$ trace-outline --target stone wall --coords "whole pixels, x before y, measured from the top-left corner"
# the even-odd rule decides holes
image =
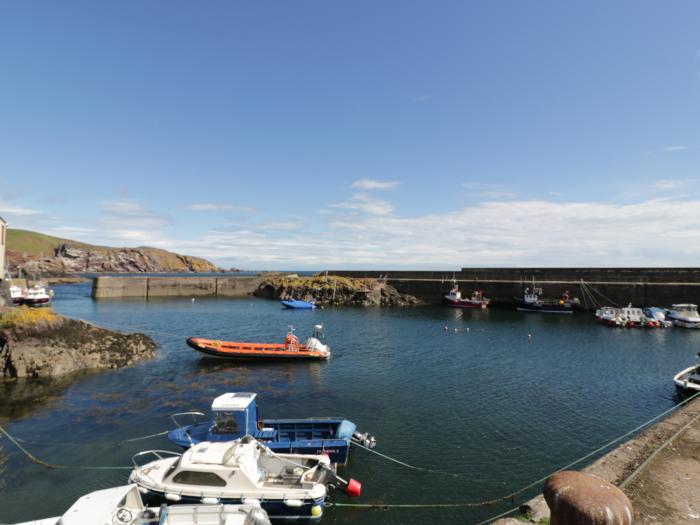
[[[602,294],[597,299],[604,303],[603,296],[618,304],[632,303],[636,306],[669,306],[675,303],[689,302],[698,304],[700,300],[700,268],[464,268],[459,272],[439,271],[329,271],[329,273],[349,277],[371,277],[388,276],[388,282],[400,292],[413,295],[428,303],[441,304],[443,295],[451,289],[453,275],[463,292],[470,294],[473,290],[482,289],[487,297],[492,298],[494,306],[510,307],[525,287],[531,287],[533,276],[546,297],[557,297],[568,290],[572,296],[582,298],[581,279]]]
[[[206,277],[184,276],[152,277],[130,276],[109,277],[99,276],[94,279],[92,294],[93,298],[126,298],[177,297],[225,296],[230,297],[251,295],[255,291],[262,280],[257,277]]]

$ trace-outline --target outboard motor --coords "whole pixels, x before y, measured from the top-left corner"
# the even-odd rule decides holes
[[[376,447],[376,441],[375,437],[368,433],[353,432],[352,441],[365,447],[370,449]]]

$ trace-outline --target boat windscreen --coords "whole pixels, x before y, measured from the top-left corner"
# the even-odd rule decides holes
[[[216,411],[214,414],[214,424],[211,430],[212,434],[238,434],[240,431],[236,417],[236,412],[230,412]]]

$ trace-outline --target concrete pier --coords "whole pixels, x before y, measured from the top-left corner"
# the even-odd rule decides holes
[[[473,290],[481,289],[487,297],[491,298],[494,306],[513,306],[515,296],[520,296],[525,287],[531,287],[533,278],[537,286],[543,288],[543,295],[547,297],[558,297],[568,290],[571,296],[582,300],[581,279],[603,295],[595,298],[602,303],[606,303],[604,297],[620,305],[631,303],[636,306],[668,306],[672,304],[688,302],[698,304],[700,300],[700,268],[463,268],[458,272],[441,271],[328,271],[329,275],[338,275],[348,277],[372,277],[387,276],[387,282],[400,292],[413,295],[430,304],[439,304],[451,287],[453,275],[464,295],[469,295]]]
[[[94,279],[92,293],[93,298],[141,298],[146,299],[154,297],[186,297],[219,296],[233,297],[251,295],[263,280],[259,277],[210,277],[188,276],[149,277],[133,276],[105,277],[101,276]]]

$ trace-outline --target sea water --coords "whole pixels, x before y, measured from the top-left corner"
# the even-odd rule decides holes
[[[129,466],[131,455],[150,448],[178,450],[164,436],[127,441],[173,428],[170,414],[193,410],[207,412],[213,398],[225,392],[257,392],[262,417],[344,416],[377,437],[377,451],[404,462],[438,472],[410,469],[356,447],[341,474],[363,482],[362,497],[351,500],[341,493],[332,493],[329,500],[336,503],[435,504],[478,501],[503,496],[577,459],[679,402],[671,376],[695,361],[700,331],[676,329],[642,330],[614,329],[595,324],[592,314],[552,315],[501,310],[460,310],[437,306],[406,308],[366,308],[338,307],[306,311],[286,310],[276,301],[251,298],[173,298],[158,300],[92,300],[89,284],[57,286],[54,307],[60,313],[124,331],[144,331],[160,344],[155,358],[125,369],[79,375],[55,381],[5,384],[0,409],[2,425],[36,456],[47,462],[71,466]],[[77,468],[48,469],[32,462],[4,437],[0,441],[0,522],[8,523],[60,514],[86,492],[126,483],[129,469],[84,470]],[[328,362],[240,363],[208,360],[184,344],[187,337],[195,336],[225,340],[281,342],[291,324],[303,341],[316,324],[322,324],[333,355]],[[483,508],[429,508],[386,510],[340,507],[327,508],[322,523],[402,524],[478,523],[539,493],[535,487],[514,500]]]

